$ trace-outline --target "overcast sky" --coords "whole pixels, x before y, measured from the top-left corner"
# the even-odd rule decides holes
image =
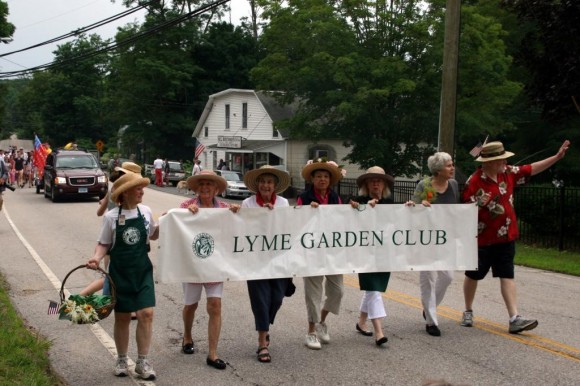
[[[109,0],[2,0],[8,3],[9,10],[8,21],[15,25],[16,29],[12,42],[8,44],[0,44],[0,54],[6,53],[34,45],[68,33],[82,27],[87,26],[127,10],[121,5],[121,0],[116,0],[114,4]],[[0,72],[17,71],[52,62],[57,45],[64,43],[68,40],[63,40],[56,43],[0,58]],[[113,38],[118,27],[137,20],[141,21],[145,12],[141,11],[88,32],[98,34],[104,39]],[[241,16],[249,16],[249,6],[247,0],[231,0],[232,13],[231,20],[235,25]]]

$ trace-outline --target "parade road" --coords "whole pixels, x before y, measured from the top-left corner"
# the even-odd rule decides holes
[[[102,221],[96,216],[97,200],[52,202],[30,189],[18,189],[14,192],[5,191],[4,209],[0,214],[0,269],[8,282],[11,300],[27,325],[51,341],[50,360],[55,371],[68,385],[127,385],[144,384],[167,385],[420,385],[428,379],[444,379],[454,384],[485,385],[580,385],[580,278],[520,267],[516,268],[519,312],[526,317],[539,319],[539,325],[535,330],[517,335],[507,334],[508,316],[499,289],[499,280],[488,277],[480,283],[474,306],[474,324],[472,328],[461,327],[459,323],[464,306],[462,293],[463,273],[458,271],[438,312],[442,337],[432,337],[426,333],[419,293],[419,272],[398,272],[393,274],[384,298],[388,314],[383,324],[389,341],[382,349],[376,346],[373,338],[363,336],[355,331],[361,297],[356,275],[345,275],[345,291],[340,316],[330,315],[328,321],[331,342],[317,352],[304,347],[307,324],[302,279],[295,277],[296,293],[285,301],[270,332],[272,363],[259,363],[256,358],[258,343],[245,282],[226,282],[222,308],[223,321],[218,353],[228,364],[227,370],[219,371],[206,365],[208,319],[203,296],[194,323],[195,355],[181,354],[182,330],[182,289],[179,283],[157,283],[156,288],[157,303],[150,357],[158,378],[152,382],[143,382],[132,377],[116,378],[112,371],[114,363],[113,316],[93,325],[73,325],[47,313],[49,300],[58,301],[61,282],[69,271],[86,261],[92,254]],[[144,200],[156,217],[180,204],[187,196],[175,192],[173,188],[146,188]],[[66,282],[67,289],[75,294],[97,276],[93,271],[82,269],[74,272]],[[136,361],[135,332],[136,322],[132,322],[129,356]],[[155,266],[158,252],[157,242],[152,242],[151,258]]]

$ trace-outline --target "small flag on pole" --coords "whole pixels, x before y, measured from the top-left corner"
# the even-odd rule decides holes
[[[478,157],[482,149],[483,145],[480,141],[475,147],[470,150],[469,154],[474,157]]]
[[[51,300],[49,300],[48,313],[48,315],[53,315],[58,314],[59,310],[59,306],[58,303]]]
[[[205,149],[205,147],[201,142],[197,141],[197,144],[195,148],[195,158],[198,159],[201,154]]]

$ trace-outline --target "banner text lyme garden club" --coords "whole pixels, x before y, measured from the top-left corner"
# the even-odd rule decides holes
[[[371,247],[384,246],[387,241],[396,246],[403,245],[407,246],[418,245],[428,246],[443,245],[447,243],[447,235],[445,230],[437,229],[427,230],[395,230],[386,238],[384,230],[376,231],[372,230],[322,232],[323,233],[306,232],[301,234],[299,238],[300,245],[305,249],[364,247]],[[256,235],[234,236],[234,253],[288,250],[292,249],[292,234],[283,233],[271,235]]]

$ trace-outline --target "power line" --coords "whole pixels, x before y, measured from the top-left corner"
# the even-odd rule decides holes
[[[109,51],[131,44],[139,40],[184,22],[220,6],[231,0],[219,0],[214,2],[160,24],[144,31],[142,31],[114,44],[107,43],[102,47],[76,56],[65,60],[57,61],[29,68],[24,70],[5,72],[0,72],[0,79],[18,76],[23,76],[33,72],[45,70],[54,67],[90,58]]]
[[[0,58],[46,45],[50,44],[69,38],[74,37],[86,32],[102,26],[122,18],[138,11],[139,11],[150,3],[147,3],[130,9],[97,22],[70,32],[52,39],[27,47],[17,50],[6,53],[0,55]]]

